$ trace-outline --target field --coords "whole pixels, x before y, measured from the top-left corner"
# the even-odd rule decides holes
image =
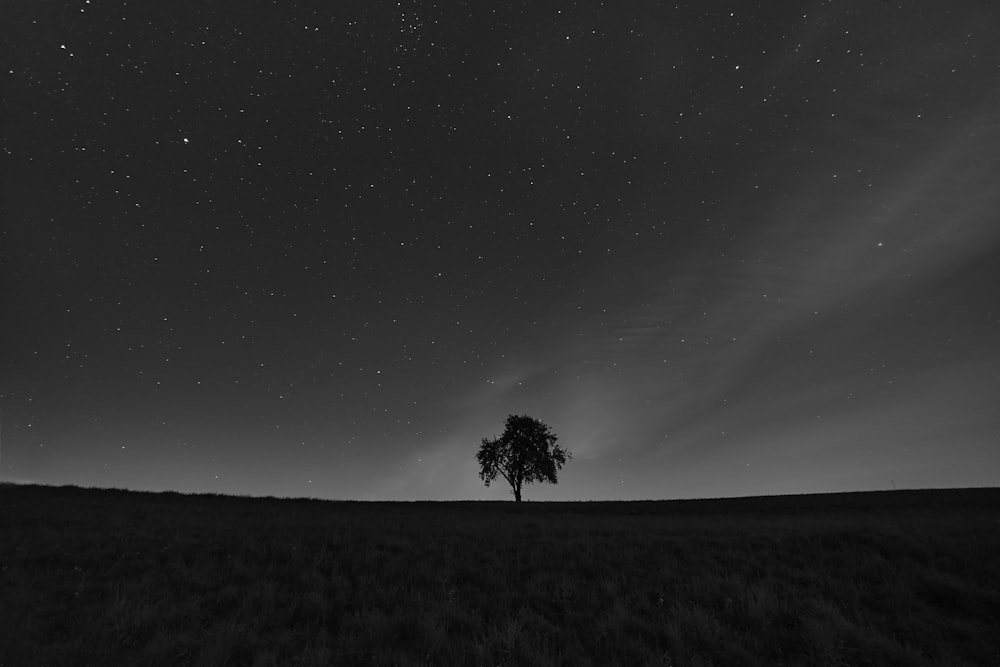
[[[714,500],[617,503],[370,503],[199,496],[0,484],[0,665],[630,665],[1000,665],[1000,489],[912,491]]]

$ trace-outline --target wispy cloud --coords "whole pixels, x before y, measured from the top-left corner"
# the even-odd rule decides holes
[[[742,448],[784,447],[791,441],[838,444],[915,436],[911,423],[945,441],[950,427],[934,428],[911,416],[944,401],[968,363],[967,358],[941,359],[932,348],[947,334],[934,328],[934,318],[947,318],[949,304],[935,298],[942,279],[1000,245],[1000,228],[996,217],[1000,196],[991,181],[1000,168],[996,151],[1000,127],[984,117],[941,140],[918,158],[884,169],[878,189],[863,187],[856,180],[822,198],[811,197],[813,180],[834,178],[832,173],[807,174],[783,204],[757,214],[769,218],[769,225],[741,230],[742,240],[720,257],[709,247],[697,248],[684,264],[647,275],[645,291],[633,295],[620,310],[621,327],[596,327],[592,334],[564,346],[555,362],[562,371],[547,386],[551,407],[583,457],[654,456],[656,452],[692,448],[703,453],[738,442]],[[860,474],[857,462],[844,476]],[[976,411],[958,411],[972,418]]]

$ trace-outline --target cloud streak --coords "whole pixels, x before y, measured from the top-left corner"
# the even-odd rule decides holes
[[[949,314],[963,305],[941,299],[942,282],[1000,246],[1000,229],[994,216],[1000,197],[991,181],[1000,168],[995,150],[1000,136],[996,123],[981,117],[882,174],[883,185],[873,189],[856,179],[822,198],[813,196],[833,174],[814,173],[804,177],[781,205],[757,214],[770,224],[740,232],[742,239],[721,257],[709,246],[698,248],[681,265],[650,272],[644,289],[621,307],[624,326],[589,335],[562,349],[557,362],[562,371],[549,389],[556,414],[584,458],[602,459],[624,455],[654,460],[663,452],[711,458],[715,451],[735,448],[751,457],[761,452],[818,448],[832,453],[830,480],[869,480],[866,465],[891,466],[877,457],[850,457],[851,442],[878,449],[892,441],[911,439],[929,451],[931,432],[937,442],[952,442],[961,424],[939,424],[919,415],[933,414],[936,405],[975,421],[977,402],[951,401],[952,386],[968,373],[993,391],[998,387],[967,356],[941,359],[941,345],[950,337]],[[783,487],[780,479],[771,479],[769,488],[807,488],[805,481]],[[955,447],[983,445],[978,442],[956,442]]]

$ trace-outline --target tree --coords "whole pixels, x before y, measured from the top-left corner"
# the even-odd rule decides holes
[[[556,444],[557,437],[546,424],[529,416],[509,415],[505,423],[505,432],[498,438],[484,438],[476,456],[481,469],[479,475],[487,487],[500,475],[510,484],[516,502],[521,502],[522,487],[525,483],[542,482],[557,483],[557,473],[573,455]]]

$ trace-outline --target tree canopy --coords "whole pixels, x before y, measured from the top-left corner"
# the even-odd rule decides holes
[[[505,429],[501,437],[484,438],[475,457],[480,465],[480,476],[487,487],[500,475],[510,484],[516,502],[521,502],[522,485],[537,482],[557,483],[557,473],[571,457],[571,453],[556,444],[557,437],[545,423],[526,415],[509,415],[505,423]]]

